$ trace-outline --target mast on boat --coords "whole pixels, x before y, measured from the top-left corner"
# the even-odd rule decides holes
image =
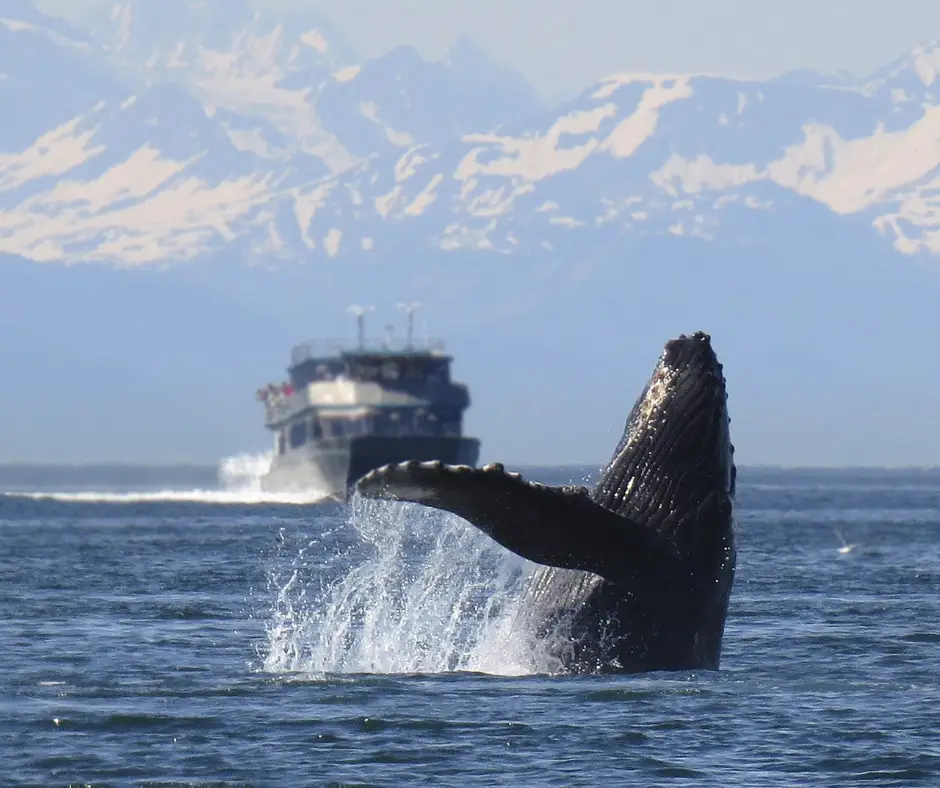
[[[422,308],[422,304],[418,302],[412,302],[410,303],[398,303],[397,307],[406,313],[407,317],[407,335],[406,346],[408,350],[413,349],[414,321],[414,316],[416,312]]]
[[[363,351],[365,347],[364,318],[365,314],[374,311],[374,306],[368,306],[350,305],[347,310],[356,317],[357,321],[358,335],[358,342],[359,350]]]

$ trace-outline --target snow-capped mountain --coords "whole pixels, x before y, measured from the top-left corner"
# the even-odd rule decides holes
[[[147,85],[169,81],[184,86],[210,114],[222,113],[218,121],[229,133],[235,145],[264,155],[272,146],[269,125],[295,143],[292,149],[317,155],[332,169],[342,169],[357,161],[319,120],[313,96],[336,73],[341,78],[351,64],[348,47],[326,21],[315,15],[289,15],[277,18],[253,10],[245,0],[210,0],[203,2],[172,0],[158,4],[133,0],[116,3],[93,20],[94,38],[113,63],[132,73]],[[267,123],[246,128],[230,115],[262,119]]]
[[[362,63],[325,20],[315,16],[261,14],[244,2],[118,2],[93,24],[94,34],[74,31],[20,0],[6,6],[0,27],[0,99],[16,121],[0,130],[0,250],[39,260],[100,260],[139,265],[207,256],[227,249],[255,259],[382,255],[408,238],[422,248],[537,253],[603,238],[662,234],[739,238],[764,223],[760,213],[779,218],[814,203],[873,227],[903,252],[940,251],[940,216],[936,193],[940,155],[940,106],[934,103],[940,46],[927,45],[863,79],[798,72],[761,83],[697,75],[611,75],[561,107],[546,109],[519,76],[493,64],[465,40],[441,63],[427,63],[408,47]]]
[[[938,461],[940,425],[935,421],[932,315],[940,290],[931,268],[904,264],[902,254],[940,253],[940,44],[929,44],[864,78],[800,71],[762,82],[683,74],[608,75],[562,106],[546,107],[523,80],[464,39],[440,62],[427,62],[407,47],[370,61],[358,57],[326,21],[314,15],[274,16],[233,0],[121,0],[78,30],[37,12],[27,0],[0,0],[0,357],[7,385],[1,392],[0,445],[9,457],[50,460],[121,459],[193,460],[267,444],[251,392],[281,373],[291,341],[342,330],[344,307],[352,301],[386,307],[382,320],[397,321],[395,302],[420,300],[458,360],[455,374],[473,384],[469,430],[483,438],[486,458],[548,462],[603,456],[666,336],[703,327],[714,332],[734,381],[735,443],[751,462],[803,462],[812,435],[815,462]],[[114,265],[38,266],[31,262],[105,262]]]

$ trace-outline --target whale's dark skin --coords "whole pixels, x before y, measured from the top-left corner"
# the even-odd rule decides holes
[[[732,507],[736,473],[730,439],[725,380],[708,335],[700,332],[668,341],[647,386],[629,414],[624,434],[592,492],[583,487],[551,487],[526,481],[495,463],[481,469],[411,461],[374,470],[358,481],[356,490],[365,497],[409,501],[452,512],[466,520],[515,553],[541,565],[528,583],[522,608],[537,632],[552,644],[563,671],[637,673],[660,670],[717,669],[736,560]]]

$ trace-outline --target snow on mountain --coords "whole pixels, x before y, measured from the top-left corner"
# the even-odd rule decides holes
[[[255,11],[245,0],[131,0],[116,3],[90,25],[95,34],[79,34],[18,0],[0,21],[0,100],[15,120],[0,131],[0,250],[38,260],[100,260],[144,265],[207,257],[227,249],[252,260],[383,255],[407,242],[424,249],[540,253],[611,238],[689,236],[712,240],[756,237],[768,221],[796,222],[815,205],[874,229],[904,252],[940,252],[940,104],[935,102],[940,46],[930,43],[862,80],[800,71],[761,83],[701,75],[612,74],[552,111],[542,106],[521,78],[491,61],[469,41],[460,41],[441,63],[428,63],[406,47],[369,62],[358,59],[325,20],[308,14],[280,17]]]
[[[940,241],[931,194],[940,162],[940,107],[923,102],[916,105],[880,101],[858,89],[825,85],[797,86],[785,82],[747,83],[702,76],[622,75],[609,77],[564,108],[545,125],[520,134],[493,132],[462,135],[460,143],[440,152],[414,148],[395,162],[395,187],[372,198],[377,212],[404,221],[437,203],[440,217],[437,242],[446,249],[466,245],[507,251],[516,246],[555,245],[559,233],[585,231],[612,223],[627,233],[665,232],[713,237],[722,231],[724,210],[739,202],[756,211],[773,210],[783,190],[815,200],[838,214],[861,214],[894,240],[901,251],[914,251],[923,246],[940,252]]]
[[[257,156],[235,149],[222,127],[206,115],[199,104],[179,87],[158,85],[138,95],[130,94],[121,100],[101,101],[41,136],[24,152],[0,157],[0,245],[36,260],[108,259],[134,263],[191,257],[233,241],[244,228],[264,221],[264,209],[273,189],[285,181],[285,173],[256,168]]]
[[[278,18],[254,11],[245,0],[165,0],[158,4],[143,0],[114,3],[96,23],[96,38],[114,62],[149,82],[174,81],[186,86],[206,107],[227,109],[239,114],[262,117],[297,143],[299,149],[322,157],[335,170],[354,162],[339,140],[320,124],[312,98],[321,83],[350,65],[348,49],[323,19],[294,16]]]
[[[523,124],[544,111],[534,92],[518,75],[486,62],[485,55],[462,39],[441,63],[428,63],[411,47],[399,47],[324,86],[317,102],[322,118],[331,128],[342,129],[342,138],[363,161],[376,157],[394,160],[403,152],[420,144],[439,150],[449,146],[463,135],[508,124]]]
[[[865,82],[864,88],[867,93],[872,94],[885,90],[889,91],[893,100],[899,104],[920,101],[934,101],[940,86],[940,36],[916,48],[908,54],[875,71]]]
[[[3,120],[0,124],[0,157],[25,150],[45,134],[104,99],[113,98],[121,93],[118,80],[99,60],[87,38],[58,20],[41,15],[27,0],[19,0],[0,5],[0,104]]]

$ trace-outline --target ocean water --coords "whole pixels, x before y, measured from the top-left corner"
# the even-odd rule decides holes
[[[409,506],[356,502],[343,506],[260,494],[249,461],[227,465],[223,482],[142,479],[8,476],[0,487],[0,785],[466,786],[471,785],[770,786],[940,785],[940,471],[828,471],[741,470],[737,506],[739,559],[719,671],[617,676],[559,676],[539,643],[512,623],[519,592],[531,568],[455,518]],[[549,484],[581,479],[583,468],[532,472]]]

